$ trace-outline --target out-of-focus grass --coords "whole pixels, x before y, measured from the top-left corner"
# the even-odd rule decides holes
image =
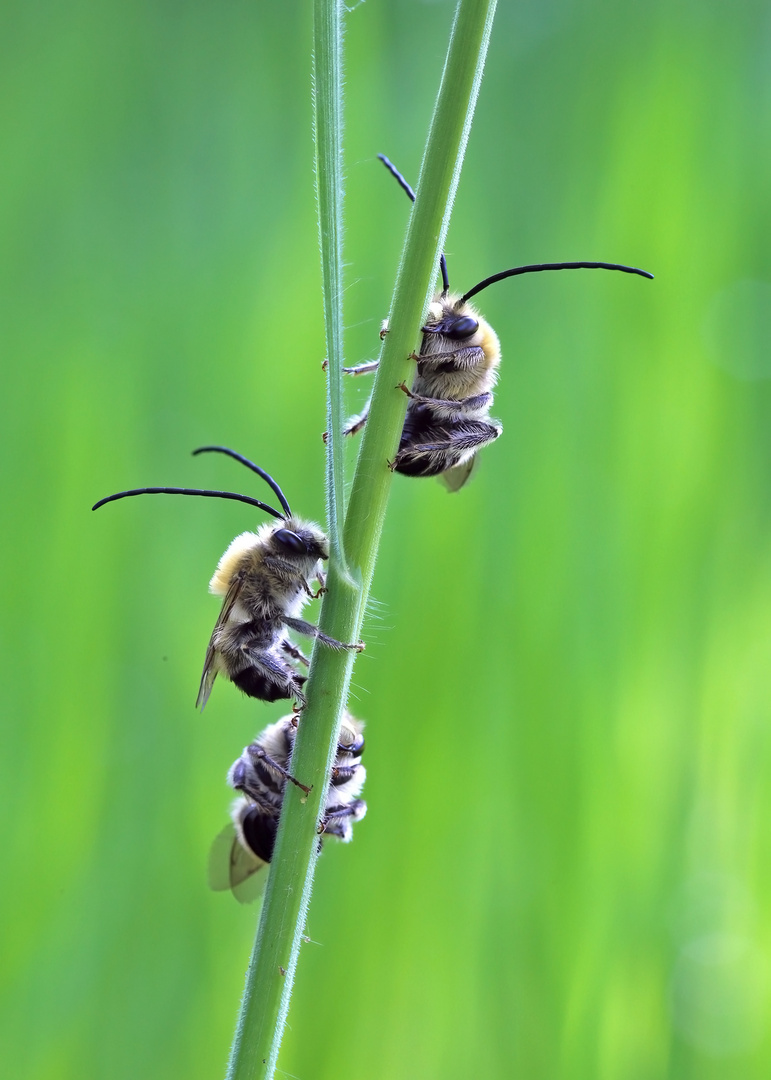
[[[504,364],[494,411],[506,429],[468,489],[451,498],[435,483],[402,481],[395,488],[353,707],[367,720],[368,814],[351,849],[329,847],[322,861],[281,1067],[298,1076],[567,1078],[766,1077],[771,1063],[768,1032],[770,640],[768,254],[768,31],[760,5],[615,9],[532,4],[501,7],[448,245],[451,279],[460,288],[513,263],[562,258],[624,259],[657,272],[655,283],[592,273],[527,278],[491,287],[480,305],[503,339]],[[192,710],[205,644],[218,609],[205,584],[228,540],[255,520],[243,507],[142,499],[89,515],[97,496],[139,484],[238,485],[227,461],[189,459],[191,448],[214,439],[234,445],[274,470],[303,514],[322,516],[323,353],[310,161],[309,12],[282,7],[38,4],[10,14],[3,44],[2,315],[3,335],[4,689],[0,800],[4,813],[2,1039],[9,1075],[34,1078],[216,1076],[223,1069],[255,915],[205,888],[206,849],[226,817],[225,771],[244,743],[281,710],[248,702],[219,685],[203,718]],[[349,360],[372,356],[410,206],[373,157],[381,149],[414,177],[451,14],[449,4],[359,6],[348,26]],[[350,387],[352,412],[368,389]]]

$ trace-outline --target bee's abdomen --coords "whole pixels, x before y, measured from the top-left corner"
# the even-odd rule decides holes
[[[215,646],[225,655],[237,660],[240,654],[252,651],[267,651],[274,645],[281,632],[281,623],[275,619],[254,619],[247,622],[228,623],[216,633]]]
[[[295,695],[294,688],[302,686],[307,680],[287,667],[287,677],[281,682],[269,678],[253,667],[249,667],[232,675],[231,679],[236,686],[249,696],[268,702],[290,698]]]
[[[434,476],[439,475],[455,464],[454,457],[457,455],[452,455],[442,452],[435,452],[421,457],[416,457],[398,464],[395,470],[403,475],[422,477]],[[412,449],[421,449],[417,447]]]
[[[246,813],[241,824],[244,838],[252,851],[257,857],[269,863],[271,860],[275,844],[278,821],[277,817],[270,817],[261,812],[259,808],[255,806]]]
[[[428,409],[418,406],[410,409],[407,414],[399,446],[400,457],[406,451],[413,451],[415,456],[410,455],[408,460],[399,462],[396,466],[396,471],[404,475],[417,476],[435,476],[448,467],[447,453],[440,451],[421,453],[422,447],[435,447],[437,443],[446,443],[449,434],[445,427],[436,423]]]

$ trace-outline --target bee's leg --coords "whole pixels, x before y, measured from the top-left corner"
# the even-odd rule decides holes
[[[352,780],[361,767],[360,762],[352,765],[348,765],[334,766],[331,773],[331,778],[330,782],[331,786],[339,786]]]
[[[279,655],[258,646],[250,645],[248,641],[237,650],[233,650],[240,661],[238,670],[230,674],[231,679],[246,695],[265,701],[274,701],[294,697],[302,708],[306,702],[301,687],[306,680]]]
[[[356,376],[376,371],[379,364],[379,360],[366,362],[352,367],[342,367],[342,373]],[[322,363],[322,370],[327,371],[329,366],[329,362],[326,358]]]
[[[358,799],[349,804],[331,807],[326,812],[320,825],[319,832],[335,836],[344,842],[349,842],[352,838],[352,824],[365,816],[367,809],[367,803],[363,800]]]
[[[370,373],[376,371],[379,365],[379,361],[375,360],[351,367],[343,367],[342,369],[343,373],[355,376]]]
[[[346,423],[343,429],[343,436],[349,436],[356,434],[362,429],[366,422],[368,415],[370,402],[368,401],[362,413],[351,417]],[[351,367],[343,367],[342,371],[346,374],[354,376],[362,375],[376,371],[379,365],[379,361],[375,360]],[[326,442],[327,436],[325,432],[324,441]]]
[[[303,580],[303,587],[306,594],[310,599],[318,599],[326,590],[325,584],[320,584],[319,589],[314,592],[311,588],[307,581]]]
[[[486,412],[493,403],[493,394],[488,392],[461,399],[438,399],[415,394],[414,394],[404,382],[398,384],[397,389],[401,389],[411,400],[419,404],[428,406],[437,414],[437,418],[448,419],[461,419],[479,412]]]
[[[347,420],[342,432],[344,436],[350,436],[358,433],[364,426],[368,417],[371,398],[367,402],[362,412],[352,416]],[[324,442],[326,443],[328,438],[328,433],[324,432],[322,436]]]
[[[430,442],[418,442],[410,444],[399,450],[394,459],[389,464],[389,468],[417,475],[435,475],[460,462],[451,460],[468,451],[478,450],[497,439],[502,431],[502,427],[493,423],[479,421],[465,420],[457,431],[448,430],[443,437]],[[435,459],[436,468],[429,467],[430,459]]]
[[[303,784],[277,762],[264,750],[260,744],[252,744],[245,750],[253,760],[263,762],[280,775],[300,788],[308,795],[313,788]]]
[[[444,374],[455,371],[467,371],[484,365],[486,357],[480,346],[470,346],[447,352],[422,354],[411,353],[411,357],[422,370],[435,366],[439,367]]]
[[[360,414],[350,417],[343,428],[343,436],[350,436],[359,432],[364,426],[367,420],[370,406],[371,399],[367,401],[364,408]]]
[[[299,633],[315,638],[331,648],[338,649],[344,649],[359,652],[363,651],[365,647],[364,643],[350,644],[342,643],[320,631],[318,627],[302,619],[287,616],[283,616],[281,621],[289,628]]]
[[[294,644],[287,639],[283,639],[280,646],[283,652],[284,652],[295,660],[301,663],[307,667],[309,666],[309,660]]]

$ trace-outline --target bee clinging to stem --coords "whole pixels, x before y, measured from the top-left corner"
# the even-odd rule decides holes
[[[214,890],[231,889],[238,900],[244,902],[254,899],[264,889],[266,874],[258,874],[271,862],[287,781],[302,787],[289,772],[296,735],[297,716],[287,716],[265,728],[245,750],[228,772],[228,783],[243,795],[231,807],[232,822],[214,841],[209,862],[209,883]],[[345,711],[342,719],[336,755],[320,823],[321,837],[334,836],[346,843],[352,839],[352,826],[366,815],[367,804],[359,798],[366,776],[361,757],[364,749],[363,724]]]
[[[289,630],[316,639],[329,648],[362,651],[364,645],[341,643],[299,616],[306,601],[317,598],[325,585],[321,563],[329,557],[328,540],[318,525],[295,516],[279,486],[267,472],[240,454],[223,446],[204,446],[193,453],[217,452],[227,455],[249,468],[268,483],[281,504],[281,512],[258,499],[232,492],[181,488],[143,488],[120,492],[100,500],[92,509],[113,501],[144,494],[190,495],[239,501],[260,509],[280,520],[280,525],[262,525],[257,532],[244,532],[234,539],[220,560],[209,586],[211,593],[225,598],[209,642],[196,705],[205,706],[217,674],[221,674],[249,696],[266,702],[294,697],[301,708],[306,702],[301,688],[307,679],[297,671],[295,664],[308,665],[309,661],[287,636]],[[320,589],[314,593],[309,582],[318,581]]]
[[[410,399],[397,453],[389,465],[395,471],[412,476],[439,476],[452,492],[462,487],[471,473],[478,451],[499,437],[502,430],[501,424],[489,417],[500,358],[500,347],[497,334],[468,301],[477,294],[500,280],[527,273],[574,269],[607,269],[653,278],[647,271],[619,264],[595,262],[575,262],[536,264],[511,268],[486,278],[461,295],[451,293],[445,255],[440,260],[443,287],[430,304],[422,335],[420,351],[411,355],[418,368],[411,388],[402,382],[399,387]],[[416,194],[403,176],[385,156],[377,155],[414,203]],[[352,435],[365,425],[369,409],[368,402],[363,412],[348,421],[343,433]],[[378,361],[343,369],[347,374],[358,375],[376,370]],[[388,331],[385,323],[380,337]]]

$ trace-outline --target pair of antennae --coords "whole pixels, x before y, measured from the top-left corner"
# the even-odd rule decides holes
[[[267,482],[279,500],[283,513],[261,501],[238,493],[214,490],[161,487],[134,489],[113,494],[98,501],[91,509],[96,510],[107,503],[134,496],[149,494],[165,494],[210,497],[242,502],[260,509],[277,518],[285,520],[291,516],[291,509],[281,489],[274,479],[263,469],[236,451],[223,446],[204,446],[193,451],[193,455],[209,452],[217,452],[225,454],[249,468]]]
[[[626,265],[601,262],[582,262],[573,262],[533,264],[512,268],[493,275],[480,282],[462,296],[458,303],[462,304],[489,286],[503,279],[528,273],[559,270],[588,269],[605,269],[638,275],[652,280],[654,275],[644,270]],[[414,203],[416,198],[414,190],[389,159],[383,154],[377,154],[378,157]],[[443,284],[443,295],[446,296],[450,290],[446,259],[443,252],[440,256],[440,267]]]

